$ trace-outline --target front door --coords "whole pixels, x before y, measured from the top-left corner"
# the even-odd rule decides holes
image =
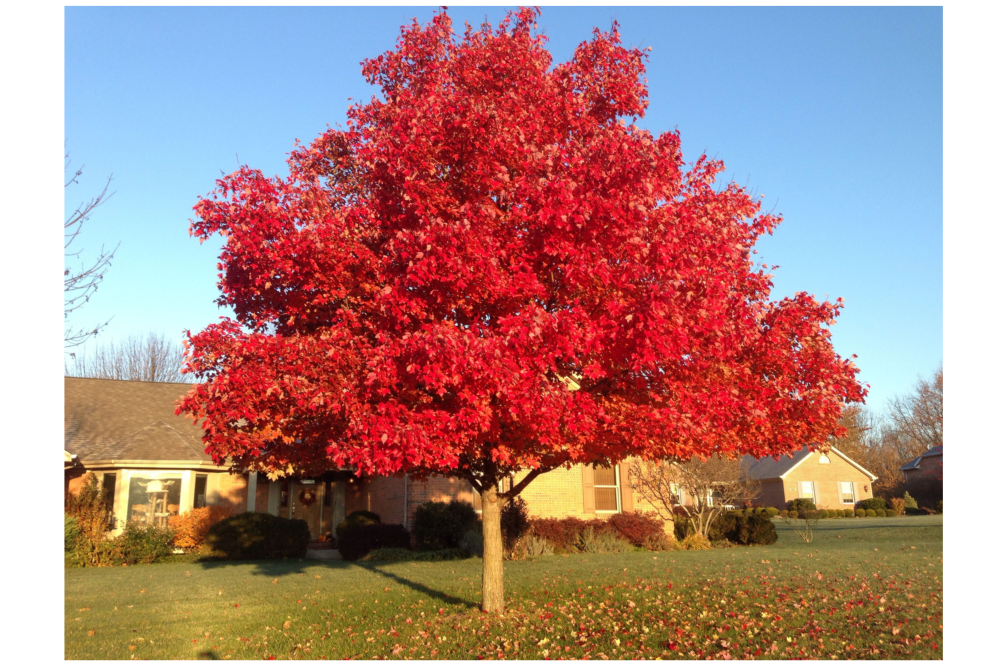
[[[321,534],[324,488],[322,483],[310,480],[304,481],[293,481],[290,485],[289,500],[290,518],[305,520],[308,525],[311,538],[316,540]]]

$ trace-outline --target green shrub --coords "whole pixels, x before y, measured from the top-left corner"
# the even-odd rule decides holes
[[[114,548],[114,560],[116,564],[121,563],[129,565],[142,564],[157,562],[172,555],[174,533],[170,528],[166,527],[147,526],[129,522],[125,527],[122,533],[115,539]]]
[[[765,507],[765,513],[771,518],[781,515],[778,509],[774,507]]]
[[[865,513],[866,517],[870,517],[869,518],[878,516],[877,515],[877,513],[875,509],[868,509]]]
[[[459,548],[469,554],[469,556],[482,557],[484,548],[484,540],[482,534],[475,530],[468,530],[459,543]]]
[[[789,512],[787,509],[783,509],[779,511],[779,516],[783,518],[785,518],[789,517]]]
[[[418,550],[435,550],[445,548],[457,548],[466,532],[479,527],[479,519],[471,505],[464,502],[452,501],[447,503],[439,502],[426,502],[418,507],[414,519],[413,533]]]
[[[797,510],[788,510],[788,518],[795,519],[799,518],[801,513]]]
[[[875,512],[878,517],[886,517],[886,510],[884,509],[879,509],[875,511]]]
[[[748,509],[741,511],[726,511],[720,514],[713,520],[709,530],[708,539],[713,542],[725,539],[734,544],[745,545],[766,545],[775,543],[777,539],[776,530],[768,515]]]
[[[396,548],[401,549],[409,549],[411,542],[409,532],[401,525],[374,524],[346,530],[343,535],[338,541],[338,549],[344,560],[353,561],[363,558],[376,549]]]
[[[788,500],[787,505],[789,512],[795,511],[800,512],[806,510],[816,510],[816,505],[811,499],[803,498]]]
[[[904,508],[909,509],[917,509],[918,505],[917,501],[907,492],[904,492],[903,503],[904,501]]]
[[[896,517],[899,515],[896,511],[892,509],[888,509],[885,513],[886,517]]]
[[[905,507],[905,515],[910,516],[917,515],[921,515],[918,507]]]
[[[943,513],[943,500],[939,500],[937,504],[936,509],[938,513]]]
[[[64,552],[74,552],[80,531],[78,523],[76,518],[68,514],[64,514]]]
[[[857,513],[855,509],[844,509],[843,512],[844,516],[848,518],[852,518],[857,517]]]
[[[261,512],[246,512],[222,520],[212,525],[207,534],[203,548],[203,555],[208,558],[233,560],[246,559],[267,559],[300,558],[305,556],[310,537],[308,526],[305,520],[288,519]]]
[[[339,523],[336,528],[335,533],[338,540],[346,530],[369,525],[380,524],[380,517],[376,513],[364,510],[356,510],[347,515],[344,520]]]
[[[508,551],[529,531],[530,527],[527,505],[521,497],[516,497],[507,502],[501,510],[500,526],[504,549]]]
[[[885,499],[878,497],[874,497],[859,501],[855,506],[855,510],[882,510],[887,509]]]

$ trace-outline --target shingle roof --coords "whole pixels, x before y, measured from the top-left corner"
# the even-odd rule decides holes
[[[807,458],[811,452],[807,445],[790,456],[782,455],[778,460],[768,457],[759,460],[750,456],[742,456],[742,465],[747,469],[748,477],[753,480],[762,480],[782,477],[790,470]],[[830,451],[838,455],[846,461],[854,466],[873,480],[878,479],[875,475],[832,446],[823,447],[822,451]]]
[[[156,460],[210,462],[201,444],[202,430],[188,418],[174,415],[175,402],[190,389],[190,384],[138,382],[65,377],[64,449],[84,463],[102,461]]]
[[[943,455],[943,445],[937,445],[932,447],[919,456],[900,467],[900,470],[909,470],[918,468],[922,458],[938,455]]]
[[[762,480],[780,477],[790,469],[808,456],[810,452],[808,447],[804,447],[791,456],[783,455],[778,460],[768,457],[757,459],[747,455],[742,457],[743,465],[747,470],[749,478],[755,480]]]

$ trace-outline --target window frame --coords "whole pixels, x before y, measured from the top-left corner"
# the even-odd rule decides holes
[[[621,482],[618,464],[612,466],[612,472],[616,481],[614,485],[598,485],[596,482],[596,466],[595,469],[595,475],[593,488],[595,492],[594,503],[595,501],[594,510],[595,514],[613,514],[621,512]],[[597,508],[597,498],[596,494],[598,489],[613,489],[615,494],[616,509],[601,509]]]
[[[853,482],[839,482],[838,490],[841,504],[848,504],[852,505],[857,503],[857,495],[855,485]],[[845,485],[850,485],[850,501],[846,501],[844,496],[849,493],[845,493],[843,487]]]
[[[816,484],[814,481],[799,481],[799,497],[803,499],[811,499],[814,505],[818,505],[818,494]],[[808,483],[811,488],[811,492],[807,493],[812,497],[807,497],[803,486]]]

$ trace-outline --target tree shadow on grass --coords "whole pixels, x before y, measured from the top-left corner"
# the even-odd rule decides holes
[[[327,561],[308,559],[243,560],[231,560],[205,557],[198,559],[196,563],[208,570],[224,569],[228,568],[252,566],[251,574],[255,576],[280,577],[307,573],[312,570],[320,569],[327,570],[343,570],[348,569],[354,564],[343,561]]]
[[[251,572],[252,576],[275,577],[284,577],[298,575],[307,575],[314,570],[348,570],[352,568],[360,568],[383,577],[400,585],[404,586],[450,605],[478,608],[477,604],[385,570],[382,566],[396,564],[393,560],[382,563],[362,562],[351,562],[342,560],[328,561],[304,559],[254,560],[233,560],[202,558],[196,562],[207,570],[212,570],[252,566]]]
[[[464,606],[468,608],[479,608],[478,604],[469,601],[455,596],[449,595],[441,591],[384,570],[379,566],[369,562],[364,563],[352,563],[361,568],[390,580],[433,598],[454,606]]]

